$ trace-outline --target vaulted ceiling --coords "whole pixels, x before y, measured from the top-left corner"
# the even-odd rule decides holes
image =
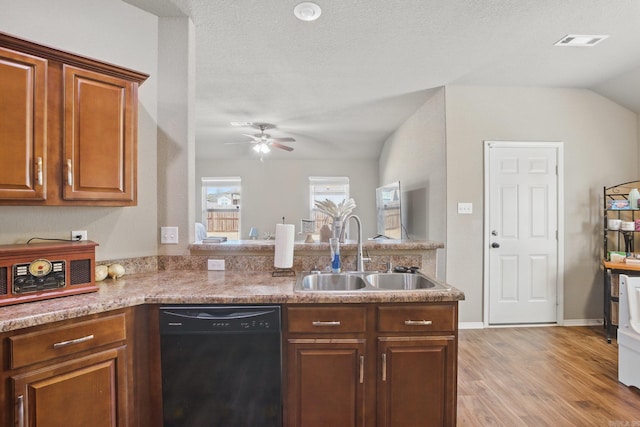
[[[640,112],[640,0],[316,0],[323,12],[317,21],[305,22],[294,17],[293,10],[300,0],[124,0],[159,16],[188,16],[193,20],[196,32],[196,134],[197,156],[201,158],[226,158],[253,155],[250,144],[225,144],[251,140],[242,134],[256,134],[256,129],[232,127],[230,121],[268,122],[278,126],[267,132],[275,137],[293,137],[295,151],[271,150],[275,158],[377,158],[384,140],[426,100],[434,88],[447,85],[473,85],[584,88],[593,90],[636,112]],[[607,39],[593,47],[558,47],[553,44],[568,34],[609,35]]]

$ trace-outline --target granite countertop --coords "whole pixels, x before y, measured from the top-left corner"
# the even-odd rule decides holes
[[[379,303],[412,302],[436,302],[464,300],[464,294],[456,288],[444,291],[358,291],[334,293],[310,292],[294,292],[293,288],[297,277],[272,277],[271,272],[191,271],[176,270],[147,273],[133,274],[117,280],[108,279],[100,283],[98,292],[64,297],[0,307],[0,332],[8,331],[143,304],[197,304],[201,303],[222,304],[260,304],[264,303],[287,304],[318,303]]]

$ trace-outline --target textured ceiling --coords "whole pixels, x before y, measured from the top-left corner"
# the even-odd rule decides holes
[[[275,137],[294,137],[293,153],[276,150],[268,155],[281,158],[377,158],[384,140],[431,95],[432,89],[445,85],[482,85],[590,88],[636,111],[640,111],[640,0],[316,0],[323,13],[315,22],[301,22],[294,17],[293,9],[299,0],[124,0],[159,16],[190,16],[196,27],[196,134],[197,156],[201,158],[247,157],[253,155],[248,144],[228,145],[224,142],[250,141],[241,133],[254,133],[252,129],[233,128],[229,121],[269,122],[278,126],[268,133]],[[567,34],[609,34],[609,38],[597,46],[586,48],[553,47],[554,43]]]

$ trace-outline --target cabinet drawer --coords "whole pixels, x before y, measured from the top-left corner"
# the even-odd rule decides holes
[[[288,332],[324,333],[347,332],[364,332],[366,325],[366,310],[362,307],[287,307],[288,321]]]
[[[83,321],[72,324],[9,337],[10,357],[10,367],[13,369],[41,362],[63,356],[83,351],[116,342],[126,340],[125,314],[121,314],[98,319]]]
[[[377,308],[377,326],[379,332],[419,332],[442,331],[454,331],[456,319],[454,306],[448,305],[408,305],[406,306],[381,306]]]

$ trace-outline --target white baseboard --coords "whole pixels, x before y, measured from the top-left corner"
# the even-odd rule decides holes
[[[599,318],[601,319],[565,319],[563,323],[563,326],[592,326],[603,325],[603,319]]]
[[[482,322],[459,322],[458,327],[460,329],[483,329],[484,327],[484,323]]]
[[[557,326],[565,326],[569,327],[574,326],[594,326],[603,325],[603,319],[566,319],[557,323]],[[484,329],[485,327],[484,322],[459,322],[458,326],[459,330],[468,329]],[[489,325],[490,328],[507,327],[517,327],[556,326],[556,324],[510,324],[508,325]]]

